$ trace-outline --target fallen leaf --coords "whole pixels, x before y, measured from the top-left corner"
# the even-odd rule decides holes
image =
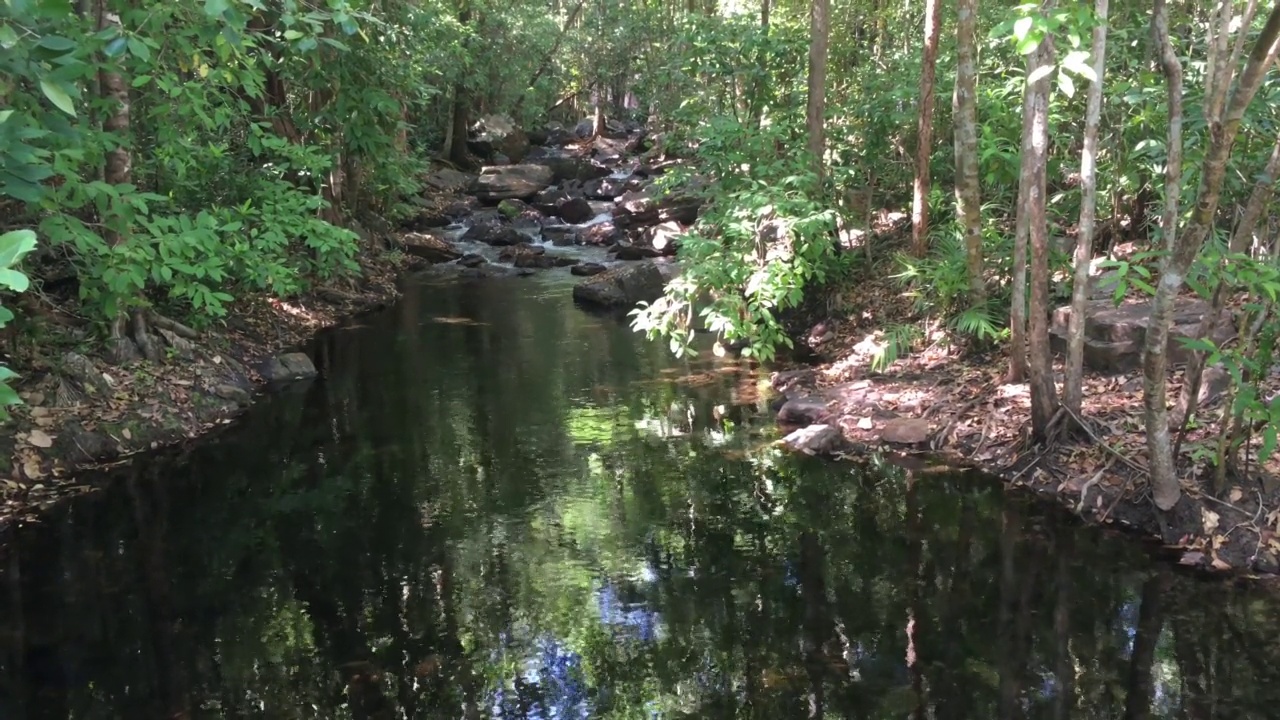
[[[24,475],[29,479],[34,480],[38,479],[44,476],[43,470],[40,463],[39,459],[35,457],[28,457],[22,465]]]
[[[1204,508],[1202,508],[1202,520],[1205,533],[1209,534],[1214,532],[1218,526],[1219,522],[1219,514]]]
[[[42,430],[38,429],[33,429],[28,436],[28,442],[35,447],[44,448],[48,448],[52,446],[53,440],[49,435]]]
[[[863,417],[858,420],[857,425],[858,428],[864,430],[868,430],[873,428],[873,420],[869,417]]]
[[[1216,570],[1228,570],[1232,568],[1230,564],[1220,559],[1221,558],[1214,557],[1210,565]]]
[[[1238,487],[1233,487],[1229,495],[1229,500],[1233,503],[1239,502],[1243,497],[1243,491]]]
[[[121,433],[125,440],[131,440],[132,436],[131,432],[128,428],[124,428]]]

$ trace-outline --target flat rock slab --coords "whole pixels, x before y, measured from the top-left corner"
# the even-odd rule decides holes
[[[1142,349],[1150,314],[1150,301],[1127,301],[1116,307],[1110,299],[1090,300],[1085,309],[1085,346],[1084,359],[1086,367],[1100,372],[1114,374],[1134,370],[1140,366]],[[1168,347],[1169,363],[1185,363],[1191,355],[1182,345],[1185,340],[1196,336],[1201,320],[1210,310],[1208,303],[1198,299],[1180,299],[1175,305]],[[1065,354],[1067,349],[1068,327],[1071,315],[1070,305],[1054,309],[1051,327],[1051,346],[1056,353]],[[1224,310],[1213,341],[1220,344],[1234,336],[1234,323],[1229,312]]]
[[[633,306],[642,301],[653,301],[660,297],[664,291],[666,280],[656,264],[650,261],[617,266],[588,278],[574,287],[573,298],[578,301],[594,305],[613,308],[623,308]]]
[[[462,253],[455,248],[450,242],[436,235],[429,233],[406,233],[399,238],[404,251],[408,254],[424,259],[432,263],[439,263],[450,262],[462,257]]]
[[[297,381],[316,377],[318,372],[310,357],[303,353],[296,352],[283,354],[266,360],[260,365],[259,372],[268,383],[281,383]]]
[[[837,428],[826,424],[814,424],[796,430],[787,435],[782,442],[789,449],[811,455],[829,454],[838,450],[843,441],[843,436]]]
[[[524,164],[522,165],[496,166],[485,167],[472,186],[473,194],[479,199],[489,201],[499,201],[507,199],[530,199],[549,186],[553,178],[552,170],[548,166],[537,164]]]
[[[901,445],[919,445],[928,441],[932,433],[928,420],[913,418],[896,418],[886,423],[881,431],[881,440],[886,443]]]

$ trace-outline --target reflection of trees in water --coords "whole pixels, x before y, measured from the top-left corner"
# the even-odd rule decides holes
[[[519,283],[493,283],[483,291],[418,295],[397,314],[374,319],[375,335],[341,334],[325,347],[328,367],[351,368],[255,414],[226,446],[202,446],[185,465],[154,463],[122,478],[119,487],[53,510],[43,523],[11,534],[0,558],[0,686],[3,717],[262,717],[618,717],[1246,718],[1267,716],[1280,694],[1273,638],[1280,625],[1273,606],[1250,593],[1140,569],[1115,542],[1039,517],[986,486],[818,464],[758,450],[730,455],[698,447],[697,433],[737,378],[727,373],[691,390],[657,373],[662,348],[638,353],[635,338],[554,300],[529,299]],[[422,323],[436,315],[475,317],[485,325]],[[674,402],[693,409],[694,421],[667,416]]]

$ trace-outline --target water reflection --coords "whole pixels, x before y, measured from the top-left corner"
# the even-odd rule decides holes
[[[9,533],[0,555],[0,718],[963,718],[1272,718],[1279,694],[1275,605],[1264,596],[1174,575],[1119,543],[1039,514],[990,485],[886,468],[836,467],[776,454],[751,428],[754,379],[730,364],[676,364],[614,322],[574,311],[560,289],[516,281],[423,290],[358,331],[335,334],[320,351],[332,377],[260,408],[240,428],[186,456],[124,470],[108,490],[52,510],[41,524]]]

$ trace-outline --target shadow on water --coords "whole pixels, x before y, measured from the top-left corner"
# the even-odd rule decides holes
[[[0,548],[0,717],[7,718],[914,718],[1265,718],[1280,707],[1277,606],[1264,595],[1174,574],[1134,548],[1033,509],[992,485],[888,468],[856,469],[777,454],[751,426],[759,403],[750,373],[717,361],[676,362],[614,321],[577,312],[561,287],[527,280],[419,287],[391,312],[322,339],[318,351],[327,379],[264,402],[232,431],[179,457],[127,467],[103,491],[52,508],[40,523],[10,532]]]

